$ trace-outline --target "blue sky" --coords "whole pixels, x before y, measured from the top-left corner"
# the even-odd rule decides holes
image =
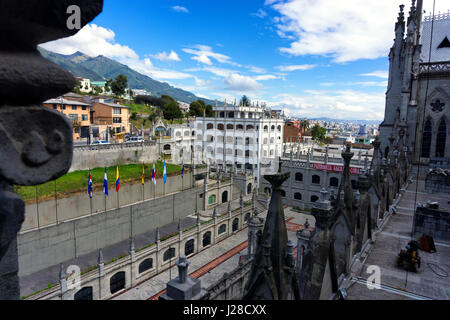
[[[404,3],[406,16],[409,11],[410,1],[390,0],[367,1],[363,0],[336,1],[332,0],[177,0],[131,0],[125,1],[105,0],[104,12],[75,36],[42,45],[47,49],[64,54],[81,51],[91,56],[104,55],[128,65],[132,68],[153,78],[187,90],[205,98],[232,101],[246,94],[254,101],[263,101],[273,108],[282,108],[290,115],[302,117],[316,117],[325,116],[340,119],[358,119],[377,120],[383,118],[388,65],[387,55],[393,42],[394,30],[399,4]],[[437,10],[446,8],[443,0],[436,0]],[[425,11],[430,12],[431,1],[425,0]]]

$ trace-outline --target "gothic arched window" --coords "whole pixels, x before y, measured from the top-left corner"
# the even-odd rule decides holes
[[[422,146],[421,157],[428,158],[430,157],[431,142],[432,136],[432,123],[430,119],[428,119],[425,124],[423,132],[422,141]]]
[[[439,125],[437,134],[436,139],[436,149],[435,156],[438,157],[444,157],[445,153],[445,149],[446,139],[447,132],[445,119],[442,119]]]

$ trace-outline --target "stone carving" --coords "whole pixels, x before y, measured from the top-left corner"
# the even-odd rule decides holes
[[[440,101],[438,98],[436,101],[430,104],[432,111],[438,113],[438,112],[442,112],[445,106],[445,103]]]
[[[37,50],[39,44],[76,34],[80,29],[68,28],[69,6],[77,6],[82,10],[79,19],[81,29],[102,11],[103,0],[7,0],[0,2],[0,26],[2,30],[2,40],[0,44],[0,217],[0,299],[19,299],[17,248],[16,236],[24,219],[24,205],[21,199],[12,193],[12,185],[34,185],[58,178],[69,170],[72,159],[72,125],[61,113],[41,107],[41,102],[72,90],[76,83],[75,78],[68,72],[43,58]]]

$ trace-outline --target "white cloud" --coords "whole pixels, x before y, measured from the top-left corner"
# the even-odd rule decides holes
[[[384,115],[385,96],[383,92],[377,93],[368,93],[360,91],[350,90],[308,90],[301,94],[294,95],[292,94],[280,94],[273,97],[269,103],[274,108],[288,108],[293,116],[306,117],[317,117],[321,116],[339,119],[378,120],[383,119]]]
[[[405,3],[405,16],[409,13],[410,1],[400,0],[380,0],[376,1],[356,0],[337,1],[333,0],[266,0],[265,4],[270,6],[281,15],[274,21],[280,36],[285,37],[294,36],[295,40],[288,47],[280,48],[280,52],[295,56],[306,55],[319,55],[332,57],[334,62],[340,63],[362,59],[373,59],[381,57],[387,57],[389,50],[393,43],[394,33],[394,25],[397,19],[400,4]],[[436,1],[440,3],[436,10],[447,10],[443,1]],[[429,13],[431,1],[425,4],[424,9]]]
[[[175,79],[181,79],[192,78],[193,76],[189,74],[171,70],[156,68],[149,58],[140,59],[137,53],[128,47],[115,42],[115,34],[113,30],[107,29],[93,24],[87,25],[74,36],[43,44],[42,47],[48,50],[65,55],[72,54],[78,51],[93,57],[100,55],[113,59],[128,66],[132,69],[138,72],[158,80]]]
[[[254,80],[259,81],[271,80],[275,79],[279,79],[279,77],[274,75],[268,74],[266,75],[260,75],[252,77]]]
[[[165,51],[157,54],[155,55],[151,55],[152,57],[161,61],[181,61],[181,60],[176,52],[172,50],[168,55]]]
[[[263,18],[267,16],[267,14],[264,10],[260,8],[259,10],[258,8],[258,11],[254,13],[251,13],[251,15],[255,16],[262,19]]]
[[[317,65],[309,64],[306,64],[302,65],[287,65],[274,67],[277,69],[283,72],[290,72],[300,70],[304,71],[305,70],[309,70],[314,68],[318,66]]]
[[[240,92],[251,91],[260,90],[263,86],[254,79],[250,77],[239,75],[241,74],[232,74],[225,79],[225,84],[227,85],[226,89],[228,90]]]
[[[177,12],[180,12],[189,13],[189,10],[187,8],[180,6],[173,6],[172,9]]]
[[[251,72],[256,73],[262,74],[267,72],[266,69],[250,65],[249,65],[245,67],[251,71]]]
[[[373,72],[362,74],[360,74],[360,76],[375,77],[381,78],[384,79],[388,79],[389,77],[388,71],[373,71]]]
[[[231,57],[218,53],[214,52],[210,46],[202,45],[196,45],[191,48],[184,48],[183,51],[194,56],[194,57],[190,58],[201,63],[208,65],[213,65],[211,58],[221,63],[224,63],[240,67],[240,65],[231,61]]]
[[[115,43],[115,35],[114,31],[98,26],[94,24],[90,24],[81,29],[76,35],[40,45],[45,49],[61,54],[67,55],[75,53],[76,51],[80,51],[90,56],[94,57],[101,55],[114,59],[117,58],[137,58],[138,56],[135,51],[126,46]]]

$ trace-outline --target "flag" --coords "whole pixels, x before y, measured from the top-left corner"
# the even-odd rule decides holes
[[[120,180],[119,169],[117,165],[116,178],[116,192],[119,192],[120,186]]]
[[[155,169],[155,165],[153,162],[152,176],[152,180],[155,185],[156,185],[156,174]]]
[[[107,197],[109,195],[108,190],[107,174],[107,171],[105,167],[104,180],[104,187],[103,191]]]
[[[185,166],[184,168],[184,158],[182,158],[182,162],[181,177],[183,178]]]
[[[93,190],[93,184],[92,179],[91,170],[89,170],[88,184],[88,188],[87,192],[90,198],[92,198]]]
[[[143,163],[142,168],[142,185],[146,184],[145,183],[145,168]]]
[[[167,181],[167,177],[166,164],[165,160],[164,159],[164,164],[163,173],[164,185]]]

